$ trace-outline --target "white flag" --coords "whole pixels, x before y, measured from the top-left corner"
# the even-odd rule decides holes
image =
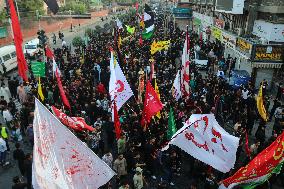
[[[176,101],[177,101],[181,98],[182,94],[181,92],[180,77],[180,70],[179,70],[176,75],[172,89],[172,94]]]
[[[123,27],[122,23],[117,17],[116,21],[117,27],[120,29],[124,28]]]
[[[190,63],[189,58],[189,54],[187,50],[187,42],[185,39],[183,50],[182,58],[182,62],[181,79],[181,84],[182,90],[181,90],[183,95],[188,96],[189,94],[189,84],[190,78],[189,67]]]
[[[203,162],[224,173],[229,172],[234,166],[236,159],[236,154],[239,142],[239,138],[233,136],[226,132],[218,123],[215,118],[213,114],[193,114],[180,130],[176,132],[172,139],[169,143],[177,146],[195,158]],[[165,150],[169,147],[167,146],[162,150]]]
[[[89,188],[96,189],[105,184],[115,175],[115,172],[106,164],[69,130],[49,111],[36,99],[35,102],[35,109],[33,126],[34,132],[33,168],[33,183],[34,189],[41,189],[45,188],[52,189],[85,189]]]
[[[53,57],[53,78],[56,73],[57,70],[58,73],[60,77],[61,75],[61,73],[59,69],[57,64],[56,63],[55,59]]]
[[[113,58],[113,54],[111,51],[110,69],[111,73],[109,87],[109,93],[111,97],[111,101],[115,100],[116,101],[117,109],[118,110],[122,107],[125,102],[132,96],[133,96],[133,93],[118,63],[114,57]]]

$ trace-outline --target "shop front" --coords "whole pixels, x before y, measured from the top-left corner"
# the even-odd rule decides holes
[[[255,82],[255,86],[258,87],[260,83],[264,80],[268,81],[269,87],[270,89],[273,85],[273,82],[278,82],[274,80],[277,70],[280,69],[283,64],[284,46],[282,45],[270,45],[272,44],[266,45],[262,45],[256,44],[258,45],[254,45],[251,58]]]
[[[231,49],[231,51],[227,52],[228,53],[230,52],[230,56],[234,58],[236,58],[236,64],[235,69],[240,70],[246,70],[250,75],[252,72],[252,65],[250,60],[253,47],[253,43],[250,42],[243,38],[239,37],[237,37],[236,40],[236,44],[235,49]]]

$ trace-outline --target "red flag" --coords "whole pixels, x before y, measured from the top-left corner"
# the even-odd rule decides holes
[[[94,131],[94,128],[90,126],[85,122],[84,118],[80,117],[70,117],[53,106],[52,105],[52,110],[55,116],[65,125],[77,131],[81,131],[85,130]]]
[[[201,31],[200,36],[200,45],[201,47],[203,40],[203,36]]]
[[[47,57],[51,59],[53,59],[54,55],[51,49],[50,49],[47,45],[45,49],[46,55]]]
[[[157,94],[153,87],[151,85],[149,80],[147,83],[145,96],[144,105],[144,109],[142,115],[141,125],[144,126],[146,126],[147,123],[149,123],[152,117],[153,116],[157,114],[163,107],[163,106],[160,100],[159,99]]]
[[[119,117],[116,104],[114,100],[114,104],[112,105],[114,105],[113,110],[114,124],[116,136],[117,140],[118,139],[120,138],[121,132]]]
[[[69,109],[71,109],[70,103],[69,102],[64,91],[60,77],[59,73],[58,72],[57,70],[56,72],[56,76],[57,82],[59,89],[61,98],[65,107]]]
[[[139,4],[139,2],[136,2],[135,6],[136,10],[136,14],[138,14]]]
[[[187,25],[186,39],[187,44],[186,42],[187,46],[187,53],[189,53],[190,45],[190,41],[188,29],[188,26]]]
[[[236,186],[241,185],[247,188],[255,188],[257,185],[262,184],[267,180],[274,174],[279,174],[281,171],[281,167],[283,163],[284,141],[284,131],[270,146],[269,146],[262,151],[255,157],[245,166],[241,167],[235,174],[230,177],[225,179],[226,180],[221,181],[222,185],[218,188],[223,189],[230,189]]]
[[[249,146],[248,135],[247,130],[246,132],[245,141],[246,139],[245,144],[245,149],[248,156],[250,159],[251,155],[250,157],[251,154]]]
[[[143,45],[143,41],[142,36],[140,36],[139,41],[139,45],[142,46]]]
[[[23,40],[22,36],[21,29],[15,8],[13,1],[14,0],[9,0],[10,10],[11,19],[12,23],[12,28],[14,36],[14,42],[16,50],[17,57],[18,67],[19,76],[23,78],[24,81],[28,81],[28,78],[26,73],[28,69],[26,61],[23,53],[22,46]]]
[[[150,69],[150,80],[151,82],[153,78],[155,73],[154,66],[154,61],[152,61]]]

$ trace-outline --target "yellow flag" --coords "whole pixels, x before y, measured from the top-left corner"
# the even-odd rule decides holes
[[[143,30],[145,28],[145,24],[143,20],[141,22],[140,20],[140,25]]]
[[[260,86],[258,95],[256,99],[257,104],[257,108],[260,115],[264,121],[268,121],[268,116],[266,112],[266,110],[264,104],[262,91],[263,87],[263,84],[260,85],[262,86]]]
[[[38,94],[42,102],[43,101],[44,101],[45,98],[44,97],[42,90],[40,78],[39,76],[38,87]]]
[[[122,40],[121,36],[119,36],[118,41],[118,48],[120,49],[122,44]]]
[[[154,85],[155,91],[160,101],[160,96],[159,89],[157,83],[155,78],[155,87]],[[156,116],[159,120],[161,117],[161,113],[159,112],[161,111],[157,112]]]
[[[151,45],[151,53],[152,55],[159,51],[163,50],[164,49],[168,49],[168,48],[170,44],[170,40],[166,40],[168,41],[157,41],[159,42],[154,41]]]

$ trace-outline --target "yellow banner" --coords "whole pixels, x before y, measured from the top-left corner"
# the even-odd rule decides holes
[[[168,48],[170,44],[170,40],[166,40],[168,41],[157,41],[159,42],[154,41],[151,45],[151,55],[155,54],[155,53],[164,49],[168,49]]]
[[[219,40],[220,42],[222,39],[222,31],[219,29],[215,27],[213,27],[212,30],[212,34],[214,37],[214,38]]]

